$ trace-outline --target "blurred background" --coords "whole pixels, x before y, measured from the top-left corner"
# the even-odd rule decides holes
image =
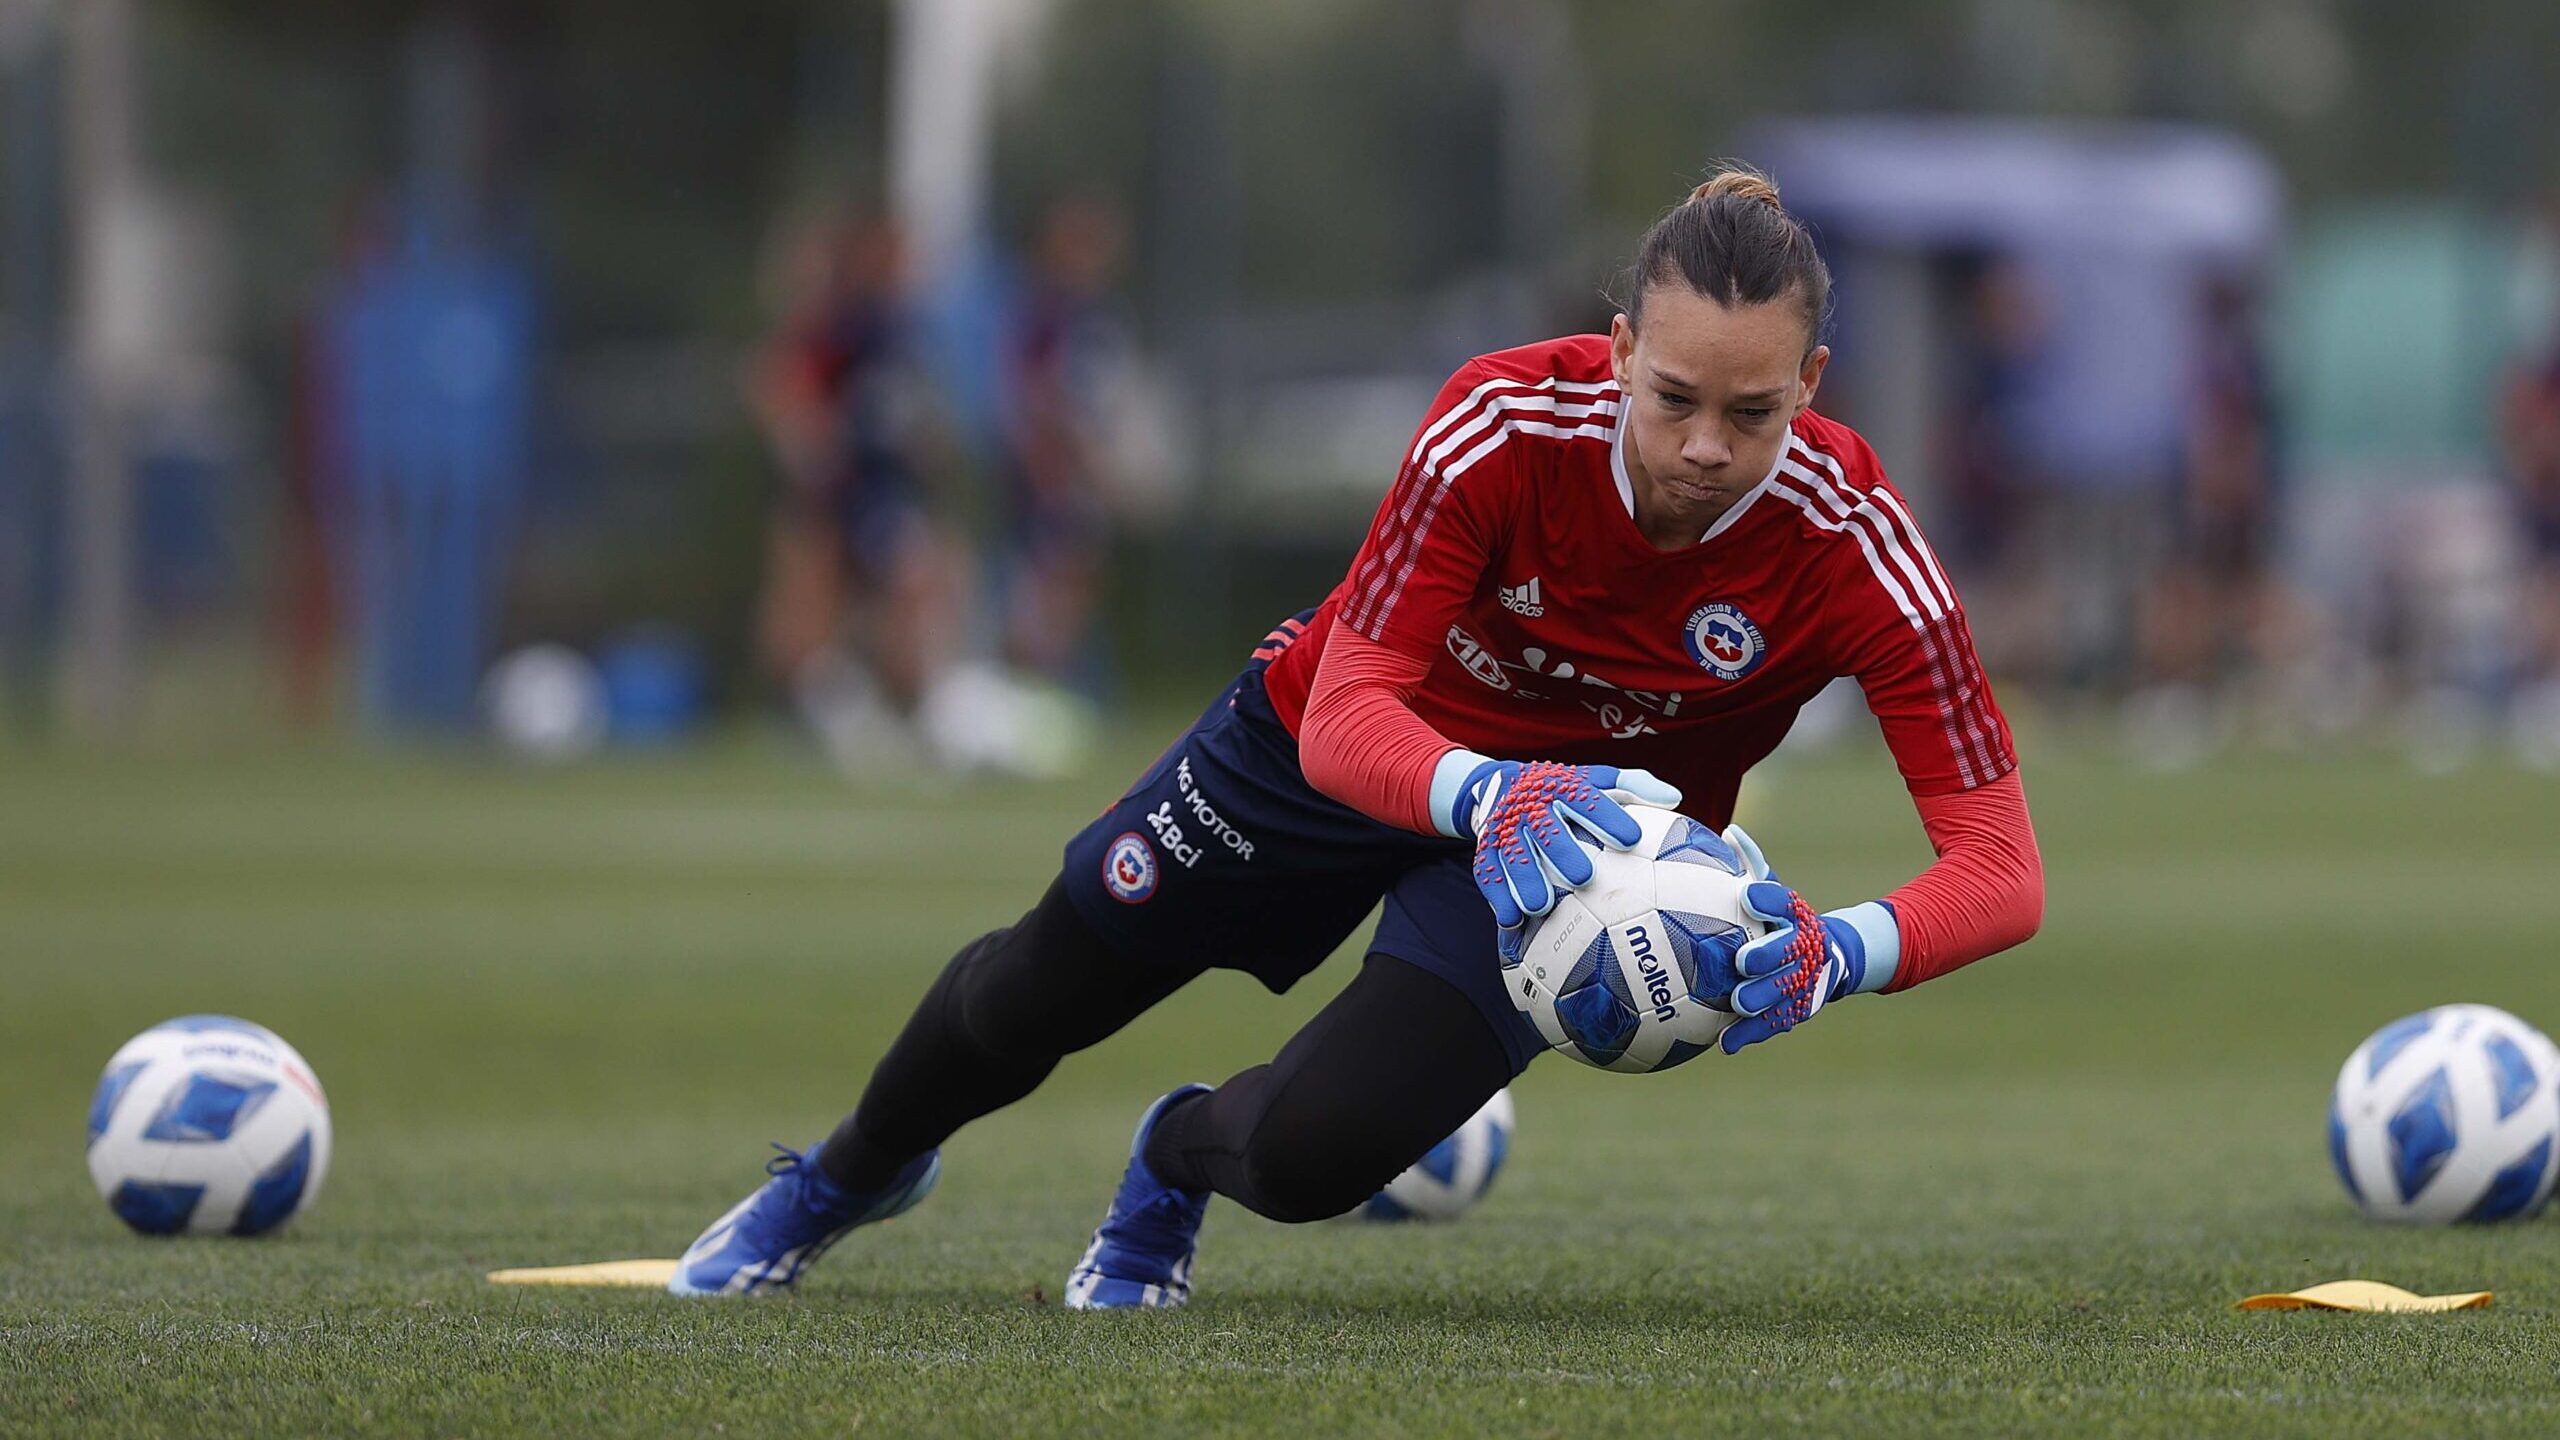
[[[2395,1014],[2478,1000],[2560,1032],[2560,122],[2560,4],[2536,0],[381,0],[0,0],[0,1335],[0,1431],[334,1433],[374,1421],[457,1434],[651,1429],[1090,1431],[1097,1408],[1135,1432],[1636,1430],[1674,1400],[1688,1429],[2183,1434],[2560,1432],[2549,1420],[2560,1253],[2547,1228],[2368,1226],[2329,1177],[2324,1119],[2339,1061]],[[1708,1073],[1644,1087],[1557,1062],[1526,1075],[1512,1168],[1478,1217],[1424,1237],[1214,1221],[1216,1326],[1103,1349],[1044,1304],[1110,1188],[1145,1098],[1267,1055],[1337,987],[1212,974],[951,1147],[953,1183],[884,1245],[840,1249],[811,1304],[683,1315],[495,1291],[486,1268],[674,1252],[751,1179],[765,1137],[820,1137],[954,947],[1033,900],[1060,852],[1270,630],[1335,584],[1433,392],[1468,355],[1603,325],[1642,229],[1722,156],[1763,166],[1818,232],[1839,280],[1826,408],[1872,438],[1959,587],[2025,755],[2052,898],[2033,945]],[[318,1210],[280,1245],[139,1246],[98,1207],[77,1156],[98,1065],[143,1025],[190,1011],[245,1015],[292,1038],[328,1084],[341,1147]],[[1854,690],[1815,706],[1745,792],[1746,820],[1817,904],[1887,894],[1928,850]],[[2229,1299],[2348,1274],[2501,1299],[2457,1328],[2267,1329]],[[1800,1253],[1721,1243],[1736,1222],[1821,1239]]]
[[[2560,10],[2547,4],[2022,0],[1762,8],[1695,0],[827,0],[416,0],[318,8],[281,0],[0,0],[0,695],[13,748],[175,746],[289,736],[503,744],[541,758],[775,734],[854,773],[1070,774],[1114,716],[1181,704],[1336,579],[1436,384],[1469,354],[1608,323],[1608,288],[1647,222],[1724,155],[1765,167],[1820,234],[1840,280],[1829,410],[1869,434],[1939,545],[2004,699],[2043,733],[2153,768],[2264,748],[2560,769],[2560,136]],[[1807,714],[1803,743],[1855,730],[1855,696]]]

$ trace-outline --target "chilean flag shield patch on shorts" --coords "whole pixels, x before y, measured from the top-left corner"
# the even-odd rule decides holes
[[[1152,849],[1144,837],[1132,830],[1119,836],[1106,849],[1103,866],[1105,888],[1115,899],[1128,904],[1142,903],[1152,896],[1158,883],[1158,865]]]

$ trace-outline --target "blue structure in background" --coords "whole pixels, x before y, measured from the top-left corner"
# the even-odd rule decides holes
[[[642,745],[664,744],[683,739],[700,724],[705,702],[705,666],[699,650],[681,631],[645,625],[623,633],[604,645],[595,658],[605,694],[608,734],[616,743]]]
[[[6,691],[13,720],[31,729],[40,724],[50,681],[65,578],[62,572],[61,457],[44,381],[28,358],[0,352],[0,691]]]
[[[1006,338],[1022,279],[1006,257],[983,243],[972,243],[963,254],[947,259],[913,300],[919,358],[958,431],[957,438],[983,461],[1002,446],[1009,377],[1005,374]]]
[[[537,305],[531,265],[520,256],[444,237],[411,215],[400,243],[356,266],[330,301],[324,327],[328,465],[339,493],[332,545],[350,608],[357,690],[365,722],[385,729],[457,729],[469,724],[529,464]]]
[[[59,60],[51,46],[24,46],[15,57],[0,57],[0,177],[7,187],[0,191],[0,693],[8,704],[4,719],[34,730],[40,723],[48,700],[63,591],[59,342],[62,321],[60,133],[58,127]]]

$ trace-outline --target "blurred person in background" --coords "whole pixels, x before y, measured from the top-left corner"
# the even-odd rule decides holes
[[[1125,221],[1116,206],[1096,196],[1074,196],[1051,203],[1038,223],[1028,260],[1028,273],[1008,331],[1007,396],[1002,459],[1001,597],[1004,659],[1024,672],[1091,692],[1100,688],[1093,615],[1109,541],[1108,474],[1099,383],[1130,351],[1129,334],[1110,292],[1125,248]]]
[[[2052,681],[2060,644],[2052,577],[2044,571],[2048,546],[2038,544],[2042,488],[2032,470],[2027,435],[2037,372],[2045,363],[2048,316],[2032,280],[2015,262],[1996,254],[1978,251],[1951,256],[1941,273],[1955,319],[1947,338],[1952,393],[1939,431],[1948,537],[1944,562],[1976,593],[1989,597],[1976,633],[1987,666],[2038,683]]]
[[[349,586],[340,555],[351,499],[347,432],[353,422],[347,359],[336,333],[356,279],[388,252],[392,236],[391,201],[380,184],[356,188],[338,217],[332,262],[303,299],[290,354],[287,434],[280,522],[277,628],[284,665],[284,703],[287,720],[299,728],[314,728],[327,720],[333,707]]]
[[[2255,285],[2248,276],[2221,272],[2203,280],[2200,291],[2201,339],[2190,417],[2162,555],[2138,598],[2136,641],[2141,686],[2128,716],[2138,746],[2155,762],[2177,765],[2200,757],[2214,742],[2218,694],[2234,690],[2263,708],[2281,700],[2270,688],[2286,678],[2287,657],[2302,638],[2299,613],[2274,564],[2279,506],[2273,386],[2259,331]]]
[[[2520,757],[2541,768],[2560,769],[2560,340],[2548,342],[2515,366],[2503,396],[2502,436],[2523,553],[2519,613],[2514,731]]]
[[[2560,681],[2560,343],[2517,366],[2504,395],[2504,442],[2515,493],[2518,521],[2527,551],[2523,642],[2521,648],[2521,678],[2529,682]]]
[[[893,227],[878,220],[825,218],[791,239],[781,320],[756,361],[751,386],[754,409],[779,465],[783,482],[768,537],[768,566],[758,619],[759,654],[840,763],[867,764],[879,746],[899,743],[883,723],[912,724],[934,683],[951,663],[968,593],[966,552],[930,512],[925,478],[932,464],[926,389],[914,356],[914,327],[903,296],[905,246]]]

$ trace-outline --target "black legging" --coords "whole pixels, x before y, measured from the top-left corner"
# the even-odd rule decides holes
[[[1463,1122],[1513,1073],[1500,1041],[1467,996],[1435,975],[1392,957],[1371,954],[1354,979],[1265,1065],[1253,1067],[1161,1116],[1143,1158],[1160,1179],[1179,1188],[1216,1191],[1275,1221],[1311,1221],[1353,1209]],[[1030,1094],[1063,1056],[1099,1042],[1201,972],[1201,964],[1171,969],[1117,956],[1102,946],[1055,883],[1018,925],[982,936],[954,957],[875,1070],[858,1107],[826,1142],[819,1164],[835,1181],[857,1191],[877,1189],[911,1158],[939,1144],[962,1125]]]

